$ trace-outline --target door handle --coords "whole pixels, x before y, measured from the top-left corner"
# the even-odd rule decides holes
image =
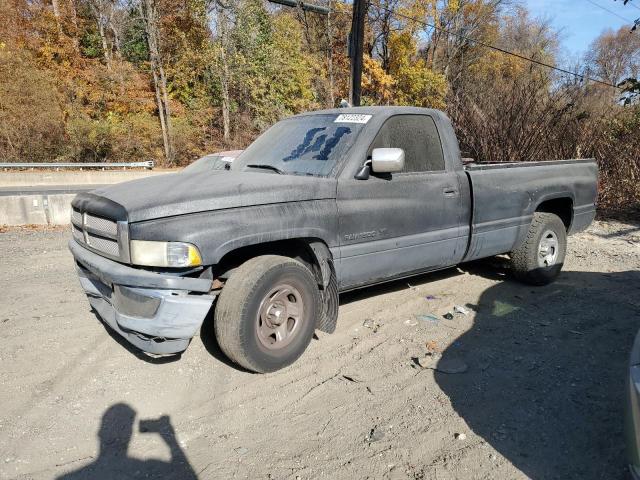
[[[449,186],[443,188],[443,195],[446,197],[455,197],[458,195],[458,191],[453,187]]]

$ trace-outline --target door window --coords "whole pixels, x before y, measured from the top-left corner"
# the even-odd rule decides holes
[[[434,120],[430,116],[422,115],[396,115],[388,119],[381,128],[370,148],[369,155],[374,148],[402,148],[405,153],[405,162],[403,172],[424,172],[445,170],[443,154],[440,140]]]

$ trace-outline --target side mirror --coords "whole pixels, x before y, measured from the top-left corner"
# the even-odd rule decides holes
[[[367,160],[365,163],[356,174],[354,178],[358,180],[365,180],[369,179],[371,171],[371,160]]]
[[[403,149],[399,148],[375,148],[372,152],[372,169],[374,173],[393,173],[402,171],[404,167],[405,154]]]

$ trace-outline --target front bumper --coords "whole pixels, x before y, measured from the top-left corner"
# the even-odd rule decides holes
[[[92,306],[103,321],[128,341],[145,352],[156,354],[168,354],[181,352],[186,349],[191,338],[196,335],[215,298],[210,292],[212,280],[156,273],[126,266],[98,255],[81,246],[74,240],[70,240],[69,248],[74,257],[81,284]]]

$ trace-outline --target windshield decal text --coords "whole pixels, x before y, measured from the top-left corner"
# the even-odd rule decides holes
[[[373,115],[359,114],[340,114],[334,121],[334,123],[353,123],[366,124],[370,119]]]

